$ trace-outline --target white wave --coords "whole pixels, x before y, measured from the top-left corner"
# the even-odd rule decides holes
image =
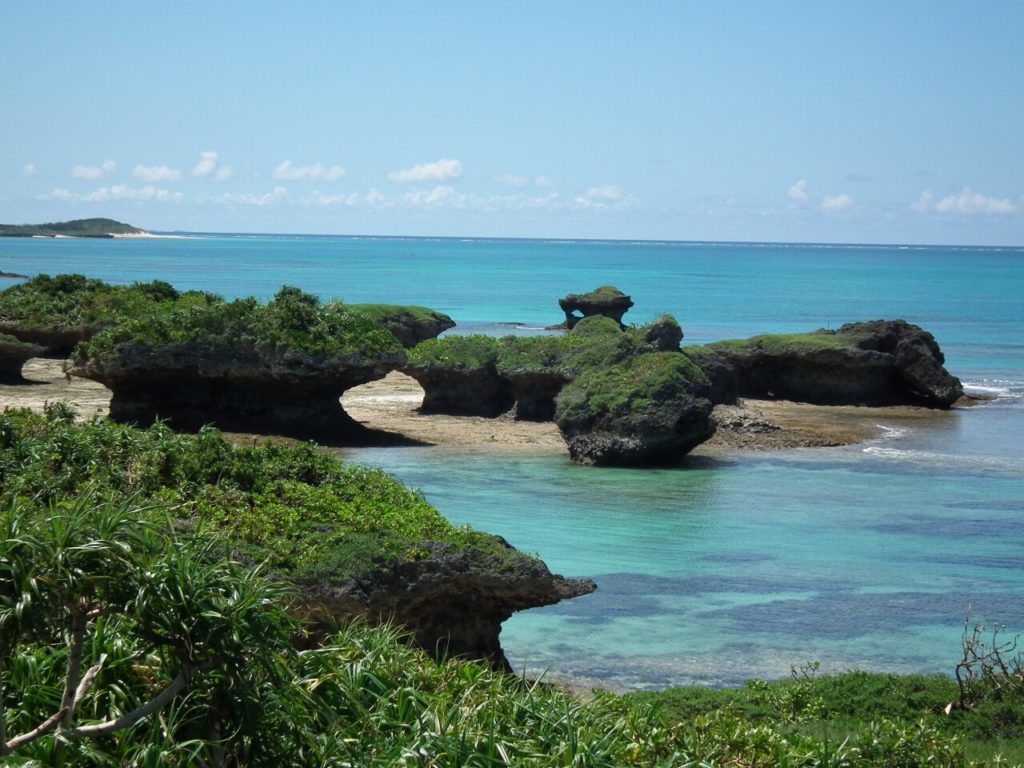
[[[887,442],[897,440],[905,436],[909,430],[901,427],[894,427],[882,424],[874,425],[883,432],[872,442]]]
[[[863,453],[876,458],[910,463],[931,468],[950,467],[964,470],[1010,472],[1018,474],[1024,471],[1024,461],[1014,457],[959,454],[949,454],[927,451],[902,449],[877,445],[869,445],[862,449]]]

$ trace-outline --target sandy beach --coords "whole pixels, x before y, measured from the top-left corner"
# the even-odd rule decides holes
[[[696,450],[696,454],[717,454],[739,450],[774,450],[845,445],[876,439],[940,419],[956,418],[955,412],[903,406],[879,408],[848,406],[820,406],[784,401],[748,400],[737,406],[718,406],[714,413],[720,427],[714,437]],[[369,428],[400,434],[417,441],[450,449],[557,455],[567,455],[566,447],[555,424],[517,421],[510,412],[496,418],[420,414],[422,390],[414,379],[394,371],[383,379],[349,390],[340,401],[349,415]],[[28,384],[0,384],[0,407],[23,407],[42,410],[47,403],[63,400],[72,404],[82,419],[109,411],[110,391],[96,382],[64,375],[62,361],[38,358],[26,362],[22,373]]]

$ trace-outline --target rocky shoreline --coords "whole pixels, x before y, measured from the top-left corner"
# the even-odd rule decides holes
[[[409,443],[451,450],[567,456],[567,447],[555,423],[517,420],[512,412],[494,418],[420,413],[423,391],[414,379],[395,371],[382,379],[348,390],[342,399],[345,411],[366,428],[407,438]],[[717,405],[713,414],[719,426],[715,436],[694,451],[695,455],[735,450],[771,451],[853,444],[881,437],[887,428],[900,428],[958,417],[956,411],[938,410],[915,406],[892,406],[874,407],[816,405],[786,401],[746,399],[739,405]],[[21,374],[28,384],[0,384],[0,407],[24,407],[41,411],[46,404],[64,399],[74,406],[82,418],[109,412],[111,391],[97,382],[64,375],[61,361],[37,357],[26,362]],[[967,398],[956,405],[971,406],[974,401]]]

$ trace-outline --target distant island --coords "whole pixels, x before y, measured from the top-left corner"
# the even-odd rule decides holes
[[[70,237],[111,238],[117,235],[142,235],[147,234],[142,229],[107,218],[90,218],[61,222],[47,223],[36,225],[10,225],[0,224],[0,237]]]

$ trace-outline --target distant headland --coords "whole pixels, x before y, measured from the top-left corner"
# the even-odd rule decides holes
[[[109,238],[129,236],[144,237],[150,235],[145,230],[107,218],[89,218],[60,222],[47,223],[36,225],[12,225],[0,224],[0,237],[44,237]]]

